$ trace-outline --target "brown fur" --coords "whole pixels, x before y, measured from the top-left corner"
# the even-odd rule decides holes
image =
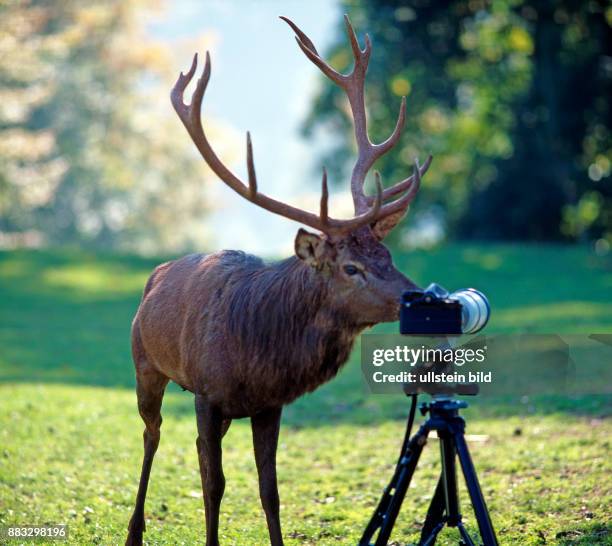
[[[159,266],[151,276],[133,326],[133,342],[135,359],[140,368],[151,367],[190,391],[201,393],[221,408],[226,417],[235,418],[253,415],[269,407],[280,407],[332,378],[347,359],[360,326],[340,311],[326,307],[327,285],[316,272],[295,257],[267,266],[259,258],[235,251],[224,251],[210,256],[193,255]]]
[[[268,265],[260,258],[236,251],[224,251],[209,255],[195,254],[160,265],[150,277],[133,324],[132,343],[138,386],[139,407],[145,424],[145,457],[136,508],[130,524],[129,544],[139,544],[144,530],[144,499],[152,460],[159,441],[161,399],[167,382],[172,380],[195,394],[199,435],[198,446],[207,513],[207,545],[217,545],[218,509],[225,484],[221,465],[220,440],[233,418],[252,417],[261,493],[273,544],[282,545],[279,519],[274,461],[282,406],[333,378],[349,357],[355,338],[366,326],[396,318],[400,293],[414,285],[393,267],[390,254],[368,227],[338,240],[300,230],[296,239],[296,256]],[[347,264],[357,268],[358,274],[348,275],[345,270]]]

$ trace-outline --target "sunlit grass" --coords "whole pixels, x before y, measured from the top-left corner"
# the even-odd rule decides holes
[[[0,523],[68,523],[72,544],[114,544],[123,542],[135,494],[142,451],[142,425],[136,409],[129,345],[129,326],[147,276],[159,260],[65,251],[0,253],[0,510]],[[470,443],[502,544],[609,544],[610,450],[609,399],[600,396],[569,399],[554,397],[505,401],[492,407],[474,399],[468,415]],[[278,462],[284,532],[287,544],[355,544],[393,468],[408,405],[402,398],[366,394],[355,354],[337,379],[285,409]],[[493,303],[490,333],[529,331],[569,334],[612,331],[611,294],[612,267],[610,261],[577,247],[498,245],[454,245],[439,250],[396,255],[398,266],[423,286],[434,280],[453,289],[471,285],[483,289]],[[172,387],[164,402],[161,446],[155,462],[147,510],[147,540],[152,544],[203,544],[204,523],[196,452],[192,395]],[[248,421],[234,422],[223,445],[228,486],[222,509],[221,535],[224,544],[258,545],[267,543],[264,515],[260,509]],[[394,539],[415,541],[438,470],[436,439],[432,439],[400,519]],[[453,534],[445,534],[439,544],[457,544]],[[397,325],[384,325],[378,331],[396,331]],[[469,527],[475,526],[465,504]]]
[[[115,292],[133,292],[142,288],[143,278],[142,273],[135,273],[126,268],[105,268],[95,264],[75,265],[45,270],[41,275],[42,282],[50,287],[88,292],[98,292],[108,290]]]
[[[126,390],[22,384],[0,388],[2,463],[0,467],[0,522],[68,523],[71,544],[117,544],[124,540],[137,484],[142,446],[141,424],[132,392]],[[469,420],[468,439],[502,544],[561,544],[566,536],[569,544],[604,544],[609,538],[606,520],[612,498],[609,481],[612,465],[609,457],[611,422],[593,417],[555,414],[493,418],[483,416]],[[283,524],[287,544],[335,545],[356,543],[391,473],[403,431],[403,423],[382,413],[370,426],[352,422],[349,412],[342,417],[301,426],[288,417],[281,432],[278,465]],[[147,507],[148,544],[203,544],[204,520],[195,443],[196,432],[190,393],[169,393],[165,401],[161,443],[154,466]],[[223,444],[227,485],[221,520],[221,536],[223,544],[264,545],[268,537],[260,504],[248,421],[234,422]],[[415,540],[439,471],[437,439],[431,438],[396,528],[395,539]],[[457,544],[455,536],[447,531],[439,544]],[[468,529],[475,531],[475,521],[464,504]],[[397,413],[405,413],[405,403],[397,401]],[[306,405],[317,404],[311,396]]]

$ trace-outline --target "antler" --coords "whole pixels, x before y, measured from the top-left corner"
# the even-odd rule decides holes
[[[248,184],[246,184],[233,173],[223,164],[210,145],[203,130],[201,119],[201,104],[210,77],[211,67],[210,57],[207,52],[203,74],[197,83],[190,106],[183,103],[184,90],[193,78],[197,67],[197,53],[187,74],[181,73],[171,93],[171,99],[173,106],[203,158],[220,179],[241,196],[267,210],[331,235],[341,235],[372,223],[381,218],[381,213],[383,194],[381,182],[377,179],[377,193],[373,201],[373,205],[351,219],[341,220],[331,218],[328,214],[328,198],[327,175],[324,169],[322,179],[322,191],[319,216],[279,201],[258,192],[250,133],[247,132],[247,160]]]
[[[365,49],[361,49],[354,30],[347,15],[344,17],[347,32],[354,58],[354,69],[348,74],[340,74],[320,57],[313,43],[288,17],[280,16],[295,31],[297,44],[303,52],[325,75],[345,91],[348,98],[354,122],[354,129],[358,152],[358,157],[353,169],[351,179],[351,189],[356,214],[362,213],[372,205],[372,198],[364,195],[364,186],[366,175],[374,163],[398,142],[404,125],[406,112],[406,98],[402,97],[396,126],[388,139],[376,145],[370,141],[368,134],[364,92],[365,78],[372,48],[369,36],[365,34]],[[430,155],[423,166],[419,168],[417,163],[414,175],[383,191],[383,200],[407,191],[405,195],[394,202],[382,207],[380,213],[382,217],[404,211],[417,193],[421,177],[427,172],[432,159]]]
[[[185,74],[181,73],[171,92],[171,99],[175,110],[205,161],[223,182],[243,197],[267,210],[332,235],[342,235],[366,225],[370,225],[391,215],[401,216],[418,191],[421,177],[427,170],[431,162],[431,156],[421,168],[416,161],[414,175],[383,191],[379,173],[375,173],[376,188],[377,192],[375,197],[366,196],[363,189],[366,175],[374,162],[397,143],[405,120],[406,101],[402,98],[399,116],[394,131],[387,140],[379,144],[372,144],[368,137],[364,96],[365,76],[371,51],[371,44],[367,34],[365,50],[361,50],[356,36],[347,16],[344,17],[355,60],[354,70],[348,75],[338,73],[320,58],[312,41],[288,18],[282,17],[295,32],[298,44],[307,57],[347,93],[353,115],[358,151],[358,158],[351,177],[351,187],[355,208],[355,217],[339,221],[328,216],[328,199],[327,172],[323,170],[320,210],[318,215],[299,209],[258,192],[250,133],[247,132],[247,161],[248,181],[247,185],[223,164],[210,145],[203,130],[201,119],[201,106],[204,94],[210,78],[211,68],[210,56],[207,52],[203,74],[197,83],[190,105],[186,105],[183,100],[184,91],[193,78],[198,62],[196,53],[189,71]],[[383,200],[406,192],[403,196],[383,206]]]

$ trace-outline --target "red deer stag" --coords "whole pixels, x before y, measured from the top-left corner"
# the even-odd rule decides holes
[[[132,327],[132,350],[136,370],[138,409],[145,424],[143,464],[137,496],[126,544],[141,544],[145,527],[144,504],[153,458],[160,440],[161,406],[166,384],[171,380],[194,393],[198,435],[196,442],[204,497],[207,546],[218,546],[218,525],[220,505],[225,486],[221,442],[232,420],[250,416],[261,500],[272,546],[282,545],[276,470],[276,453],[282,407],[331,379],[348,358],[356,336],[367,326],[397,319],[401,292],[416,286],[393,266],[391,254],[381,241],[405,214],[431,161],[431,156],[406,179],[384,190],[376,172],[376,197],[364,194],[365,177],[376,160],[397,144],[405,119],[405,97],[402,101],[396,126],[388,140],[374,145],[367,135],[364,81],[372,47],[367,34],[363,50],[347,17],[346,26],[355,64],[351,74],[340,74],[322,59],[310,39],[290,20],[283,17],[296,34],[297,43],[306,56],[346,93],[352,112],[358,155],[350,182],[356,216],[340,221],[329,216],[327,179],[323,170],[320,211],[317,215],[276,200],[258,192],[250,134],[246,141],[248,181],[243,182],[221,162],[208,141],[201,123],[201,104],[211,71],[209,54],[189,106],[183,103],[183,93],[197,69],[197,54],[187,74],[181,73],[171,93],[172,104],[204,160],[222,181],[242,197],[267,210],[317,230],[315,234],[299,228],[295,241],[295,256],[271,265],[239,251],[223,251],[208,255],[192,255],[158,266],[148,281]]]

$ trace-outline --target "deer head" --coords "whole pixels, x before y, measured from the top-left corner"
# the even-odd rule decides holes
[[[364,185],[367,174],[375,162],[398,142],[405,121],[406,99],[402,98],[396,126],[388,139],[378,144],[372,143],[368,135],[364,92],[365,78],[371,51],[370,37],[365,36],[365,49],[361,48],[349,19],[345,16],[347,32],[354,58],[354,69],[348,74],[339,73],[322,59],[311,40],[287,17],[280,17],[295,31],[297,44],[308,58],[330,79],[343,89],[347,96],[353,117],[358,156],[353,168],[350,183],[355,212],[354,218],[337,220],[328,215],[327,172],[323,169],[320,209],[318,215],[276,200],[259,192],[255,170],[251,137],[247,131],[246,150],[248,179],[246,184],[222,163],[207,140],[201,121],[201,105],[211,72],[210,56],[207,52],[203,74],[197,83],[190,105],[183,103],[183,95],[197,68],[197,53],[187,74],[181,73],[171,93],[172,104],[203,158],[220,179],[242,197],[269,211],[313,228],[318,233],[312,233],[300,228],[295,239],[295,255],[324,280],[332,297],[331,305],[364,325],[396,320],[400,293],[416,286],[394,267],[390,253],[381,242],[405,215],[420,186],[421,179],[431,164],[431,155],[421,167],[416,159],[413,175],[383,190],[379,173],[375,171],[376,193],[374,197],[365,194]]]

